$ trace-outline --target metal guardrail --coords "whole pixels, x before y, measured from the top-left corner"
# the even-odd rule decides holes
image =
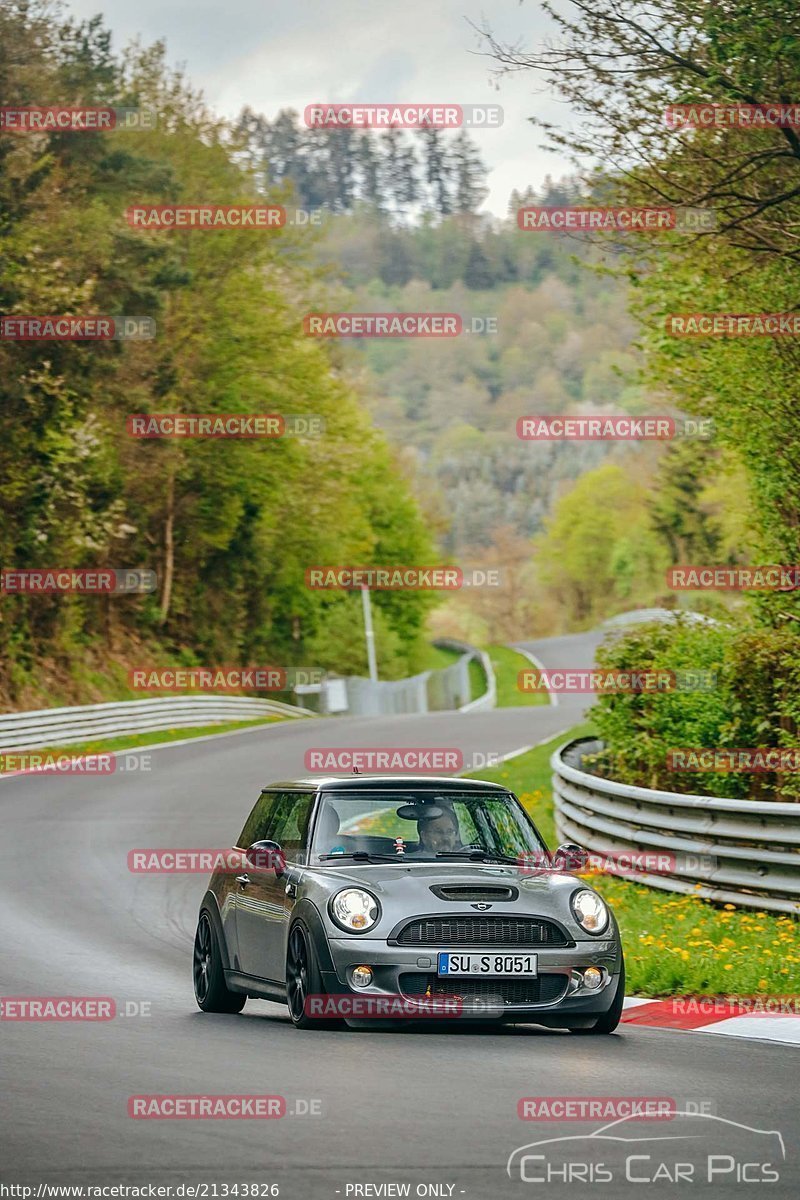
[[[551,759],[558,840],[575,842],[590,851],[603,854],[649,851],[670,855],[671,872],[636,873],[636,881],[659,889],[762,910],[800,914],[800,804],[731,799],[653,790],[605,779],[581,769],[584,757],[603,748],[603,742],[579,738],[555,750]]]
[[[396,680],[374,680],[352,676],[324,680],[318,690],[320,697],[319,711],[323,716],[335,711],[358,716],[392,715],[438,711],[454,711],[467,712],[494,708],[496,704],[496,681],[488,655],[469,644],[452,639],[443,638],[434,640],[433,645],[460,653],[458,660],[446,667],[427,670],[416,675]],[[472,659],[479,660],[487,681],[487,690],[479,697],[471,699],[469,664]],[[333,709],[330,702],[332,684],[342,688],[345,698],[340,707]],[[304,688],[300,694],[308,694],[312,689]]]
[[[444,668],[442,673],[453,670],[459,666],[466,671],[468,680],[468,664],[470,659],[475,658],[480,664],[487,682],[487,690],[480,696],[458,706],[458,711],[464,712],[483,711],[495,708],[497,700],[496,679],[489,655],[473,646],[455,639],[439,638],[434,641],[434,645],[441,648],[454,650],[462,652],[462,659],[451,668]],[[469,685],[467,681],[467,694],[469,694]]]
[[[278,701],[246,697],[223,697],[211,695],[192,695],[26,711],[0,715],[0,751],[21,750],[65,746],[95,739],[177,728],[227,723],[272,715],[307,718],[309,712]]]

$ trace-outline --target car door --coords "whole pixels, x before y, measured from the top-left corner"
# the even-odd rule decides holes
[[[292,905],[291,897],[286,895],[287,879],[285,874],[278,876],[273,868],[247,865],[237,883],[236,923],[240,968],[244,973],[275,982],[284,982],[288,920]],[[270,798],[264,809],[253,840],[271,840],[280,844],[288,869],[304,853],[313,793],[277,792],[266,793]]]

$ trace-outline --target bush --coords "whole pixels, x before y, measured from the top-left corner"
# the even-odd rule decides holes
[[[623,782],[672,791],[757,799],[800,800],[800,773],[678,772],[668,769],[668,750],[683,748],[800,748],[800,636],[789,630],[691,623],[679,615],[675,621],[639,625],[605,643],[597,653],[599,667],[630,670],[709,671],[717,676],[712,687],[695,691],[674,690],[630,694],[612,693],[600,696],[592,718],[607,748],[588,762],[590,769]]]

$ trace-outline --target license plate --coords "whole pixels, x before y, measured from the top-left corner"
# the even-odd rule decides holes
[[[510,954],[506,952],[493,951],[486,953],[439,952],[438,957],[438,976],[477,976],[486,975],[536,977],[538,972],[537,954]]]

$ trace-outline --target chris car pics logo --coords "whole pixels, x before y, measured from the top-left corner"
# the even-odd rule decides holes
[[[507,1176],[524,1184],[587,1183],[600,1184],[618,1182],[637,1184],[717,1185],[713,1194],[727,1199],[732,1185],[773,1183],[779,1181],[786,1156],[784,1140],[780,1131],[757,1128],[724,1117],[686,1109],[670,1112],[668,1131],[655,1115],[652,1129],[648,1127],[651,1119],[636,1113],[622,1117],[585,1134],[543,1138],[519,1147],[508,1156]]]

